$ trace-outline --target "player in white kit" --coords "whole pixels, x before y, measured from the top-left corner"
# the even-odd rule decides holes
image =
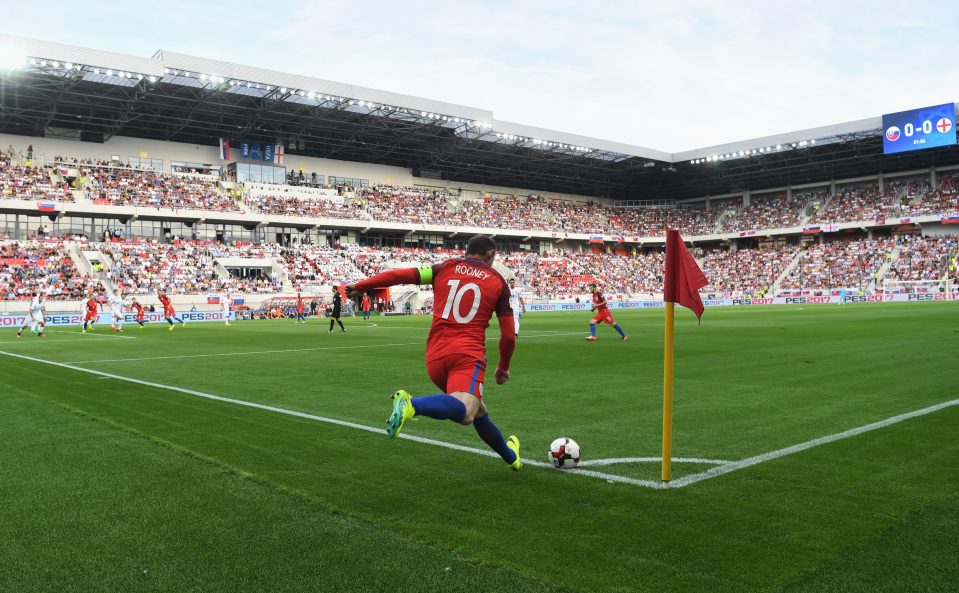
[[[21,337],[24,329],[29,326],[32,333],[37,333],[39,337],[45,337],[45,301],[43,293],[38,291],[31,303],[29,312],[27,318],[18,330],[17,337]]]
[[[111,327],[112,330],[122,333],[123,331],[123,324],[124,318],[123,307],[124,305],[122,297],[119,290],[115,290],[108,300],[113,320]]]
[[[521,289],[516,288],[516,278],[511,276],[508,281],[510,291],[509,302],[510,306],[514,313],[515,334],[519,336],[521,313],[526,313],[525,302],[523,298]]]
[[[225,319],[225,326],[231,326],[230,319],[231,296],[227,293],[223,298],[221,305]]]

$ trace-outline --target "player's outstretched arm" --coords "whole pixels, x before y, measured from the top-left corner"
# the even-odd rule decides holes
[[[513,315],[497,315],[500,328],[499,353],[499,361],[494,376],[497,384],[502,384],[509,380],[510,376],[509,370],[511,359],[515,349],[516,341],[515,327]]]
[[[357,297],[370,290],[402,284],[425,284],[432,282],[432,273],[424,274],[424,270],[432,270],[429,268],[421,269],[415,268],[400,268],[383,272],[344,288],[347,295],[352,298]],[[428,275],[428,278],[423,278],[424,275]]]

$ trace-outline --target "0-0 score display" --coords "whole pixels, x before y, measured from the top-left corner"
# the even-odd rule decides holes
[[[953,145],[957,142],[955,119],[955,103],[939,105],[885,115],[882,117],[884,136],[884,154],[890,154]]]

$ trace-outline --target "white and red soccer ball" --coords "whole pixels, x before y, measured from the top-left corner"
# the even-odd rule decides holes
[[[561,437],[556,439],[551,443],[548,455],[549,459],[553,466],[559,469],[569,469],[574,467],[580,462],[581,454],[580,446],[574,440],[567,437]]]

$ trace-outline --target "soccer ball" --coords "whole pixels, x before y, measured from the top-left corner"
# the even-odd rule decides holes
[[[572,439],[565,437],[561,437],[556,439],[551,443],[548,456],[553,466],[559,469],[569,469],[575,467],[580,461],[581,455],[580,446]]]

